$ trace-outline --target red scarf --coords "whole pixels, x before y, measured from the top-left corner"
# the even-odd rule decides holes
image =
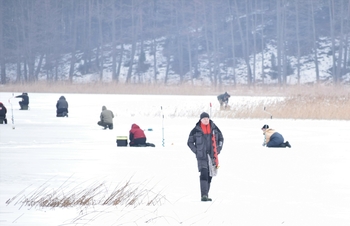
[[[204,123],[200,123],[201,128],[204,134],[211,134],[210,122],[208,125],[206,125],[202,124]]]

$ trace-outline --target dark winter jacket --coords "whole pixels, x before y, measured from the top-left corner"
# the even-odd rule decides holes
[[[19,95],[15,97],[18,98],[22,98],[21,104],[25,105],[29,105],[29,97],[27,93],[22,93],[22,95]]]
[[[57,111],[58,109],[62,109],[66,110],[67,114],[68,112],[68,103],[65,98],[64,96],[61,96],[57,102],[56,105]]]
[[[131,129],[129,132],[129,136],[130,144],[134,144],[133,143],[135,139],[146,138],[144,131],[136,124],[132,124]]]
[[[100,115],[101,122],[113,124],[113,120],[114,116],[113,112],[111,110],[107,110],[107,109],[104,105],[102,108],[102,111]]]
[[[0,102],[0,118],[6,118],[7,110],[5,106],[4,106],[2,102]]]
[[[224,139],[222,134],[220,130],[215,124],[212,120],[209,121],[211,132],[210,134],[204,134],[202,129],[201,126],[201,121],[198,121],[196,125],[192,130],[189,135],[188,141],[187,143],[190,148],[192,152],[196,154],[196,156],[198,164],[198,168],[199,172],[202,168],[204,168],[208,169],[208,153],[211,158],[213,158],[214,153],[213,152],[213,148],[212,137],[214,133],[218,153],[219,155],[221,151],[223,146]]]
[[[282,135],[274,130],[269,128],[270,129],[266,129],[264,133],[265,137],[265,142],[267,147],[282,147],[280,146],[284,143],[284,139]]]
[[[228,102],[228,101],[230,97],[230,96],[226,91],[225,93],[217,96],[217,99],[221,102],[229,103]]]

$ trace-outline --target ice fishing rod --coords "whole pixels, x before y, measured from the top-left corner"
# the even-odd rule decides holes
[[[266,108],[265,105],[263,109],[265,113],[269,114],[271,119],[272,119],[273,116],[270,112],[266,111]]]
[[[212,103],[210,101],[210,117],[212,117]]]
[[[12,125],[12,129],[15,129],[14,120],[13,109],[13,105],[11,101],[11,99],[15,98],[14,97],[14,93],[12,93],[12,97],[10,98],[9,98],[8,102],[10,103],[11,107],[11,112],[12,116],[11,114]]]
[[[162,106],[161,107],[162,122],[162,146],[164,147],[165,146],[164,131],[164,115]]]

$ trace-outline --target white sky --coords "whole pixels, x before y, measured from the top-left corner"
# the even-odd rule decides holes
[[[52,94],[30,93],[30,111],[19,111],[18,99],[12,99],[15,130],[11,125],[11,106],[8,101],[12,93],[0,93],[0,102],[4,103],[8,110],[9,125],[0,125],[0,225],[50,226],[55,225],[209,225],[226,225],[263,226],[282,225],[292,226],[329,225],[346,226],[350,225],[350,150],[349,145],[350,121],[302,120],[254,119],[230,119],[213,117],[214,121],[222,131],[225,139],[224,147],[220,156],[220,167],[218,176],[213,179],[210,195],[214,202],[200,202],[199,181],[195,156],[187,146],[188,134],[198,120],[202,111],[210,112],[209,103],[213,102],[212,115],[216,113],[219,107],[215,96],[158,96],[82,94]],[[154,206],[139,205],[134,207],[97,205],[88,207],[58,208],[53,209],[23,206],[15,200],[8,205],[4,202],[15,197],[31,196],[32,192],[44,186],[49,190],[64,188],[69,190],[89,188],[92,184],[105,183],[113,189],[129,180],[137,187],[141,187],[163,195],[165,199],[162,205]],[[127,136],[132,123],[138,123],[142,129],[153,129],[146,132],[148,141],[155,144],[156,148],[116,147],[116,136]],[[266,123],[281,133],[293,146],[289,149],[269,149],[261,146],[263,139],[260,128]],[[104,130],[96,124],[103,105],[115,113],[114,130]],[[61,95],[65,96],[69,104],[69,118],[55,118],[55,104]],[[164,127],[165,147],[162,147],[162,131]],[[241,97],[245,102],[248,97]]]

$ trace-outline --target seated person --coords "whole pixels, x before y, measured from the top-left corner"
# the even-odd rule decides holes
[[[230,96],[226,91],[225,93],[217,96],[218,101],[219,101],[221,109],[223,107],[225,107],[226,108],[228,104],[228,99],[229,101]]]
[[[100,115],[100,120],[97,124],[100,126],[104,127],[104,129],[110,128],[108,129],[112,130],[113,128],[113,121],[114,115],[112,111],[107,109],[106,106],[103,106],[102,109],[102,111]]]
[[[5,106],[4,106],[2,102],[0,102],[0,124],[4,124],[3,123],[7,124],[6,113],[7,115],[7,110]]]
[[[61,96],[57,102],[56,105],[56,117],[68,117],[68,103],[65,98],[64,96]]]
[[[15,97],[18,98],[22,98],[22,101],[19,102],[20,108],[20,110],[28,110],[29,106],[29,98],[28,93],[22,93],[22,95],[19,95]]]
[[[269,128],[269,126],[268,125],[264,125],[262,128],[263,133],[264,137],[264,141],[263,146],[272,147],[279,147],[277,148],[283,147],[283,148],[287,147],[291,148],[291,146],[288,141],[284,142],[284,139],[282,135],[274,130],[274,129]]]
[[[129,132],[129,138],[130,142],[129,145],[132,146],[146,146],[146,137],[144,131],[136,124],[132,124],[131,129]]]

